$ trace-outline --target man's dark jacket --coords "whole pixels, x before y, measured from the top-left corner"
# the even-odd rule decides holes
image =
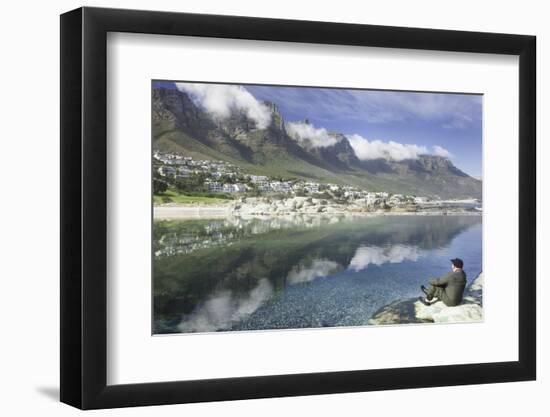
[[[442,278],[430,280],[430,284],[435,288],[433,295],[442,301],[448,306],[456,306],[462,302],[463,293],[466,285],[466,275],[463,270],[456,270],[458,271],[451,272]]]

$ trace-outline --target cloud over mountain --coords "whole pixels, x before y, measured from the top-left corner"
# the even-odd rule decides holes
[[[402,144],[394,141],[384,142],[380,140],[373,140],[371,141],[359,135],[355,134],[347,137],[358,158],[362,160],[378,159],[380,158],[398,161],[409,159],[415,159],[420,155],[429,153],[427,147],[410,144]]]
[[[434,145],[433,148],[433,153],[434,155],[443,157],[448,158],[450,159],[452,156],[452,154],[446,149],[438,145]]]
[[[354,134],[347,137],[357,157],[361,160],[369,160],[382,158],[387,160],[400,161],[408,159],[416,159],[421,155],[425,155],[429,154],[449,158],[453,155],[443,147],[436,145],[432,147],[432,153],[427,147],[414,144],[404,144],[393,141],[385,142],[378,140],[370,140],[359,135]]]
[[[334,145],[337,141],[336,137],[331,136],[325,128],[317,128],[309,123],[302,121],[290,122],[286,123],[286,129],[288,134],[294,139],[301,143],[308,140],[312,147],[325,147]]]
[[[255,122],[257,128],[264,129],[269,126],[271,119],[271,114],[270,110],[266,105],[259,101],[242,86],[238,85],[204,84],[202,83],[175,83],[177,89],[190,95],[196,103],[203,107],[208,112],[217,118],[226,119],[230,117],[233,112],[244,112],[249,119]]]

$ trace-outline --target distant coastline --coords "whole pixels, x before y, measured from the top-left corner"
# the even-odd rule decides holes
[[[260,202],[246,203],[233,201],[223,204],[176,204],[172,203],[154,206],[154,220],[167,219],[220,218],[227,217],[259,217],[263,218],[270,217],[315,216],[340,215],[353,216],[405,216],[409,215],[424,216],[461,215],[482,216],[482,211],[457,207],[435,208],[434,207],[409,209],[398,208],[383,210],[368,210],[355,206],[339,206],[328,204],[323,204],[319,201],[314,200],[301,206],[293,199],[270,202]]]

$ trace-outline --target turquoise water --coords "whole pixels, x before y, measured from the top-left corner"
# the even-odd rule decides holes
[[[481,216],[413,216],[350,217],[313,217],[257,219],[237,219],[157,221],[154,226],[153,330],[155,334],[324,327],[365,325],[376,310],[393,301],[420,295],[419,286],[431,278],[443,275],[450,270],[449,258],[460,257],[465,261],[465,270],[470,282],[482,269],[482,231]]]

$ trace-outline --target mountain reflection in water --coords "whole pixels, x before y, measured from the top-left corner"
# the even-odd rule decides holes
[[[314,217],[255,219],[232,218],[205,220],[157,220],[154,225],[154,307],[153,330],[154,334],[344,326],[365,325],[374,311],[392,301],[417,295],[419,286],[431,277],[443,275],[449,268],[449,259],[456,256],[463,258],[468,277],[473,279],[481,269],[481,216],[430,216],[328,217]]]

